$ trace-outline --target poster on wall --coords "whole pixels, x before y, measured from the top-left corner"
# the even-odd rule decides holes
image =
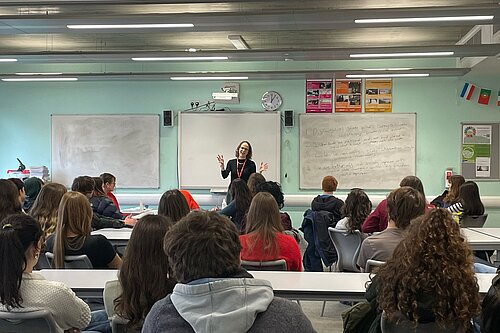
[[[306,113],[332,113],[333,106],[332,99],[332,81],[334,81],[330,79],[328,80],[306,80]]]
[[[491,159],[491,141],[492,129],[491,125],[484,125],[464,124],[462,128],[462,163],[468,163],[475,164],[476,176],[477,178],[486,177],[490,177]]]
[[[335,112],[362,112],[361,103],[361,80],[344,80],[336,79],[335,82]]]
[[[365,112],[392,112],[392,79],[366,79],[365,82]]]

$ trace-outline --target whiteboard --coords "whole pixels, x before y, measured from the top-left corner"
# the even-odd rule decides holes
[[[355,187],[367,189],[390,189],[397,188],[401,180],[406,176],[415,174],[416,114],[384,113],[343,113],[326,115],[310,114],[301,114],[299,118],[300,124],[300,189],[320,189],[323,176],[330,175],[336,177],[339,182],[339,188],[348,189]]]
[[[215,191],[225,191],[230,183],[230,178],[222,179],[220,168],[216,158],[217,154],[223,154],[226,165],[228,160],[235,158],[235,152],[237,145],[245,139],[251,143],[253,152],[252,160],[256,163],[257,172],[261,161],[269,163],[269,169],[263,174],[267,180],[279,181],[280,169],[280,114],[276,112],[247,112],[241,113],[207,112],[199,113],[180,112],[179,117],[179,143],[178,147],[179,183],[181,188],[208,189]]]
[[[52,181],[64,184],[69,187],[75,177],[83,175],[98,176],[104,172],[108,172],[117,177],[117,188],[159,188],[159,135],[160,119],[159,115],[52,115],[51,144],[51,155]]]

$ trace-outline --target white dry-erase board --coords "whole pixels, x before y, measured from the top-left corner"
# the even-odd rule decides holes
[[[105,171],[117,176],[117,188],[159,188],[159,137],[160,119],[159,115],[52,115],[51,146],[52,180],[70,186],[74,178],[81,175],[98,176]]]
[[[355,187],[360,187],[366,189],[390,189],[397,188],[402,178],[409,175],[415,175],[416,114],[384,113],[341,113],[339,114],[301,114],[299,118],[300,122],[300,189],[320,189],[322,178],[327,175],[333,175],[339,182],[339,188],[348,189]]]
[[[179,134],[178,156],[179,184],[181,188],[206,189],[221,191],[226,190],[230,182],[230,177],[222,179],[219,165],[216,158],[217,154],[223,154],[226,165],[228,160],[235,158],[235,149],[241,141],[246,140],[251,143],[253,152],[253,159],[258,170],[260,162],[265,162],[269,163],[269,169],[263,174],[268,180],[279,181],[280,163],[280,114],[276,112],[249,112],[237,113],[215,112],[180,112],[179,117]]]

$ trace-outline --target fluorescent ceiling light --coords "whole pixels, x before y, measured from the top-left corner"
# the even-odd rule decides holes
[[[35,72],[31,73],[27,72],[18,72],[14,74],[16,75],[23,76],[28,76],[45,75],[61,75],[64,73],[60,72],[37,72],[39,73]]]
[[[170,77],[171,80],[246,80],[249,78],[243,76],[239,77],[221,76],[223,77],[207,76],[197,77],[191,76],[193,77]]]
[[[389,53],[382,53],[354,54],[350,54],[349,57],[352,58],[387,58],[392,57],[390,58],[397,57],[418,57],[441,56],[449,56],[454,54],[454,52],[452,51],[447,51],[443,52],[411,52]]]
[[[194,24],[188,23],[182,24],[73,24],[67,25],[67,28],[72,29],[137,29],[158,28],[185,28],[194,27]]]
[[[228,56],[186,56],[182,57],[136,57],[130,58],[134,61],[194,61],[215,60],[228,60]]]
[[[396,74],[348,74],[347,73],[346,78],[381,78],[402,77],[428,77],[430,73],[416,73],[410,74],[412,73],[403,74],[399,74],[395,73]]]
[[[423,17],[401,18],[388,18],[366,19],[355,19],[354,22],[363,24],[364,23],[393,23],[410,22],[408,23],[415,22],[436,22],[459,21],[478,21],[491,20],[495,17],[492,15],[488,15],[486,16],[464,16],[442,17]]]
[[[369,68],[365,69],[361,69],[364,71],[406,71],[414,69],[412,68]]]
[[[14,58],[0,58],[0,62],[17,62],[18,60]]]
[[[231,43],[235,46],[235,48],[240,50],[243,49],[251,49],[241,35],[228,35],[228,38]]]
[[[59,78],[3,78],[0,80],[7,82],[27,82],[31,81],[36,82],[47,81],[45,82],[54,81],[77,81],[78,79],[79,78],[69,77],[64,77]]]

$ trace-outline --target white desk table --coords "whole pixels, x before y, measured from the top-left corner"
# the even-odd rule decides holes
[[[286,272],[252,271],[250,273],[256,278],[268,280],[272,285],[276,296],[282,297],[294,300],[323,300],[327,301],[344,300],[360,301],[364,299],[366,283],[369,279],[369,273],[301,272]],[[76,270],[46,269],[37,272],[49,280],[63,282],[81,297],[101,297],[106,281],[117,279],[117,270]],[[491,284],[494,274],[476,274],[481,294],[485,295]]]
[[[500,237],[496,237],[485,233],[476,231],[477,228],[462,228],[461,231],[467,240],[469,244],[473,250],[500,250]]]
[[[129,240],[133,229],[125,227],[125,228],[116,229],[114,228],[105,228],[93,231],[92,231],[91,235],[102,235],[106,237],[113,245],[122,246],[127,244],[128,240]]]
[[[485,234],[500,239],[500,228],[495,228],[489,227],[485,228],[481,227],[483,228],[467,228],[469,229],[479,233]]]

